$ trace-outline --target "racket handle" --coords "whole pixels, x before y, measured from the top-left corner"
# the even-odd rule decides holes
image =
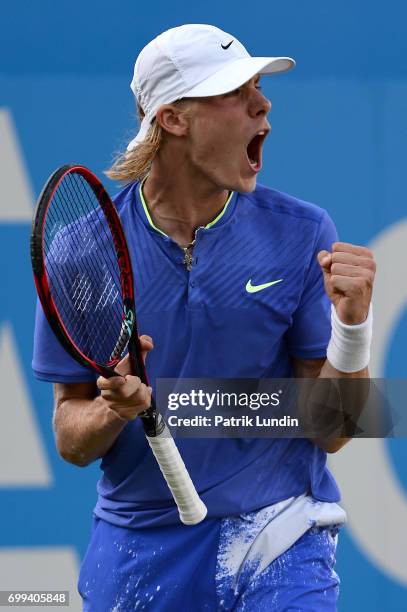
[[[207,508],[200,498],[196,490],[174,441],[166,425],[163,430],[158,436],[151,437],[146,435],[149,444],[165,479],[172,494],[179,511],[180,521],[186,525],[193,525],[197,524],[203,520],[207,513]]]

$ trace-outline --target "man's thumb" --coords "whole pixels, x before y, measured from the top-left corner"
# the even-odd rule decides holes
[[[326,250],[322,250],[318,253],[317,257],[318,261],[323,271],[324,272],[329,274],[330,270],[332,262],[332,258],[331,254],[327,251]]]

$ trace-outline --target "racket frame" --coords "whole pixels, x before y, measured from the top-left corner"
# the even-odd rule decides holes
[[[136,361],[133,365],[133,371],[148,383],[138,338],[134,302],[134,296],[132,268],[126,240],[118,214],[107,192],[99,180],[91,171],[84,167],[76,164],[66,164],[54,172],[48,180],[39,197],[33,220],[30,249],[35,285],[47,320],[62,345],[72,357],[83,365],[96,371],[107,379],[118,374],[113,370],[120,360],[120,356],[105,365],[91,359],[82,352],[71,337],[66,328],[57,308],[51,293],[45,264],[44,241],[44,231],[48,212],[54,195],[64,178],[69,174],[77,173],[83,176],[94,192],[102,209],[109,226],[119,264],[121,285],[124,309],[132,322],[132,330],[128,345],[132,344],[131,356],[135,356]]]

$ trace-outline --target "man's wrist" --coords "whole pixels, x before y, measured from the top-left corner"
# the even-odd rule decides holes
[[[327,350],[327,358],[331,365],[337,370],[346,373],[351,373],[360,371],[366,368],[369,364],[373,325],[372,305],[370,305],[367,318],[363,323],[352,325],[347,325],[340,320],[333,305],[331,307],[331,321],[332,331]]]

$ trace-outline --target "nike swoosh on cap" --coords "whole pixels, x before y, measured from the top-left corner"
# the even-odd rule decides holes
[[[250,278],[246,285],[246,291],[249,293],[255,293],[263,290],[274,285],[283,281],[285,279],[280,279],[259,285],[252,285],[251,280]]]
[[[221,47],[225,50],[229,48],[234,41],[234,39],[231,41],[226,45],[221,44]]]

